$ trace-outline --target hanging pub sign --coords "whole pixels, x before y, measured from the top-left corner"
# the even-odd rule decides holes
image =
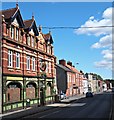
[[[46,69],[46,65],[45,61],[41,60],[40,63],[40,69],[41,71],[45,71]]]

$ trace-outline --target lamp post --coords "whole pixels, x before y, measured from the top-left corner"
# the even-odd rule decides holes
[[[80,91],[80,73],[78,73],[77,79],[78,79],[77,83],[78,81],[78,91],[77,92],[79,95]],[[76,65],[79,65],[78,61],[77,63],[76,61]]]
[[[40,66],[41,74],[40,78],[44,80],[40,81],[39,82],[40,87],[39,85],[40,89],[40,90],[39,93],[40,91],[40,96],[41,104],[44,105],[45,103],[45,95],[46,81],[46,73],[44,72],[46,69],[46,65],[45,60],[41,59],[38,61],[40,62]]]

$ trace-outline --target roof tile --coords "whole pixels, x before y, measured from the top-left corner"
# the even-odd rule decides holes
[[[9,19],[10,18],[14,15],[18,8],[10,8],[12,9],[3,10],[1,11],[4,16],[5,19]]]

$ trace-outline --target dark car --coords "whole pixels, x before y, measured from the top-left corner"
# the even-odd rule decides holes
[[[93,93],[91,92],[87,92],[86,95],[86,97],[93,97]]]

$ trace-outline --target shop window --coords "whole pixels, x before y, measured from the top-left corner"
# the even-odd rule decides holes
[[[28,84],[27,86],[28,88],[32,88],[34,86],[32,84]]]

